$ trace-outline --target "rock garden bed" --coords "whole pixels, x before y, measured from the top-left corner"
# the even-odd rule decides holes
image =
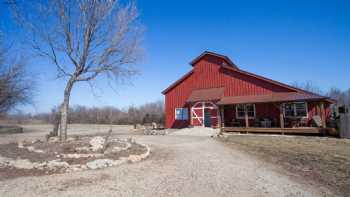
[[[22,142],[6,144],[0,144],[0,180],[5,179],[23,176],[36,176],[49,174],[70,172],[75,171],[79,171],[91,169],[98,169],[122,164],[128,162],[136,162],[146,158],[149,155],[150,151],[149,147],[138,143],[132,138],[125,139],[109,138],[107,142],[105,137],[98,136],[96,137],[80,137],[70,138],[65,142],[59,142],[57,138],[51,138],[46,142],[40,141],[38,140],[30,142]]]

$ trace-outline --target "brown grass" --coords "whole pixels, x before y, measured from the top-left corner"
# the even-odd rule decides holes
[[[296,174],[305,179],[314,181],[322,186],[328,187],[331,190],[340,195],[346,196],[350,194],[350,140],[330,138],[311,137],[289,136],[276,136],[238,135],[231,135],[224,140],[234,147],[254,155],[266,161],[278,165],[292,173]]]

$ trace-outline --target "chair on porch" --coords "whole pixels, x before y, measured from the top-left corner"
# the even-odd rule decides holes
[[[255,119],[253,123],[253,126],[256,127],[261,127],[261,120],[257,119]]]
[[[298,125],[298,127],[306,127],[308,122],[308,118],[304,117],[300,119]]]
[[[293,124],[291,119],[289,118],[284,118],[284,126],[285,128],[289,128],[293,127]]]
[[[277,118],[272,118],[271,121],[271,127],[278,127],[279,126],[279,122]]]
[[[260,122],[261,127],[268,128],[270,128],[272,124],[272,121],[271,120],[267,118],[263,118]]]
[[[241,127],[241,122],[235,119],[233,119],[232,122],[232,126],[235,127]]]

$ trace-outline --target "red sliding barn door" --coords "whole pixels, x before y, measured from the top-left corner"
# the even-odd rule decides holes
[[[194,126],[208,126],[210,127],[217,126],[218,122],[218,108],[216,104],[212,102],[197,102],[193,104],[191,108],[191,125]]]

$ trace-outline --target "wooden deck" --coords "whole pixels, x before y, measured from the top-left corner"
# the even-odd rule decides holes
[[[290,134],[320,134],[322,133],[322,129],[321,128],[313,127],[308,127],[288,128],[269,128],[251,127],[247,127],[249,128],[243,127],[226,127],[222,128],[223,133],[224,132],[233,132],[252,133],[271,133]]]

